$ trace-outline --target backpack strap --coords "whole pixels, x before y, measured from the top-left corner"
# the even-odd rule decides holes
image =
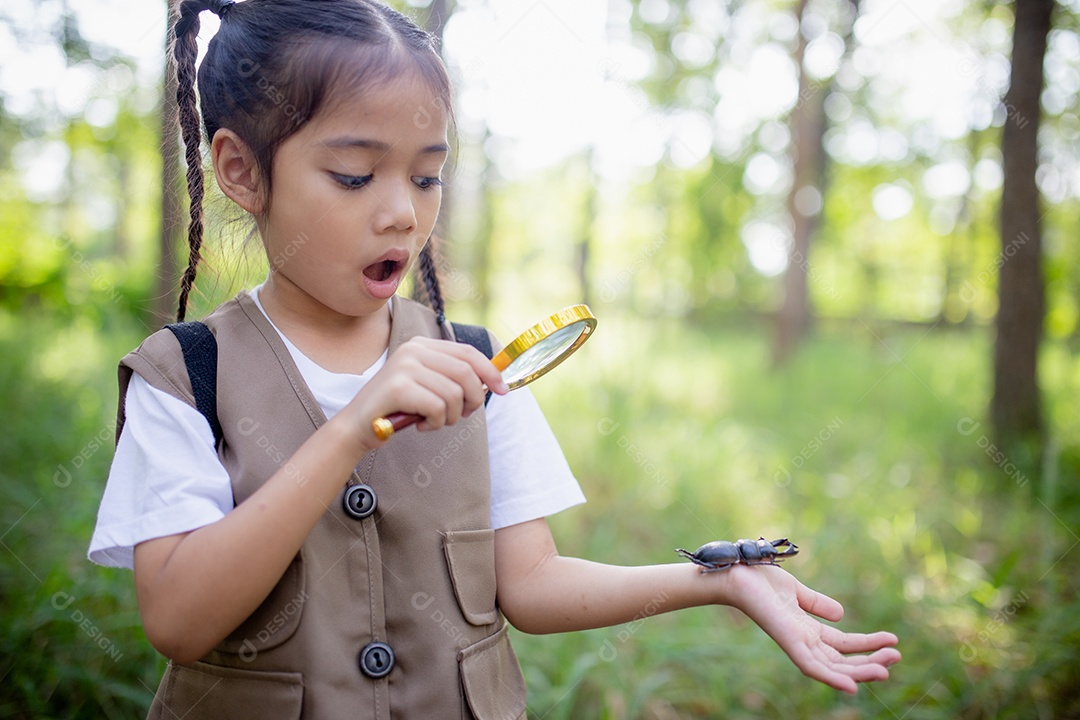
[[[223,433],[217,414],[216,394],[217,382],[217,346],[216,337],[204,323],[194,321],[165,325],[175,335],[181,347],[186,367],[191,383],[197,409],[207,420],[213,433],[216,447],[221,444]]]
[[[455,323],[451,323],[454,333],[454,335],[458,342],[469,344],[481,352],[489,359],[493,358],[494,352],[488,332],[484,327],[478,326]],[[493,394],[489,390],[485,399],[485,407]]]

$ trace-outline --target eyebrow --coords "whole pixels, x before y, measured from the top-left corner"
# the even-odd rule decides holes
[[[360,138],[349,137],[345,136],[326,141],[322,144],[327,147],[332,148],[351,148],[356,147],[374,150],[382,152],[387,152],[391,149],[391,145],[382,141]],[[450,149],[448,145],[444,143],[432,144],[421,149],[421,154],[432,153],[449,153]]]

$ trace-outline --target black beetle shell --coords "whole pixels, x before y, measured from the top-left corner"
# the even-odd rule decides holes
[[[727,541],[713,541],[702,546],[695,551],[693,558],[703,564],[712,565],[721,565],[734,563],[738,563],[740,558],[739,550],[735,543]]]
[[[736,544],[743,559],[747,561],[754,562],[762,560],[762,553],[757,541],[748,539],[739,539]]]

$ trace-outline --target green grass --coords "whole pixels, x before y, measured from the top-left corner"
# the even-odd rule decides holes
[[[1048,345],[1044,354],[1044,387],[1054,434],[1045,473],[1001,469],[985,451],[989,340],[985,333],[868,329],[822,331],[783,372],[770,370],[766,330],[736,326],[690,327],[680,323],[605,317],[596,338],[556,373],[534,386],[590,501],[550,519],[562,553],[600,561],[637,564],[678,561],[672,550],[723,538],[789,536],[802,551],[785,566],[807,584],[842,601],[848,613],[841,627],[853,631],[891,630],[900,636],[904,659],[887,683],[865,687],[851,699],[804,678],[766,636],[737,612],[724,608],[697,608],[614,628],[560,636],[513,635],[530,691],[531,718],[871,717],[940,718],[1076,717],[1080,712],[1080,603],[1078,599],[1080,502],[1079,364],[1066,346]],[[70,322],[0,315],[0,381],[8,422],[0,450],[0,717],[142,717],[163,666],[140,629],[129,572],[95,568],[84,557],[107,471],[115,400],[115,361],[142,336],[142,328],[115,319]]]
[[[1076,503],[1075,423],[1056,426],[1049,472],[1041,478],[1025,467],[1007,473],[985,454],[989,342],[987,335],[910,329],[823,334],[810,342],[784,372],[770,371],[766,332],[722,327],[693,330],[678,324],[609,321],[558,378],[535,388],[591,502],[551,519],[561,553],[627,564],[674,561],[673,548],[738,537],[790,537],[802,550],[786,567],[807,584],[842,601],[848,614],[840,626],[853,632],[886,629],[899,634],[905,658],[887,683],[864,687],[853,700],[806,680],[764,634],[732,610],[703,608],[648,619],[643,623],[569,636],[514,637],[530,686],[530,712],[536,718],[820,717],[903,716],[909,718],[1030,717],[1037,708],[1077,714],[1080,634]],[[1076,361],[1062,348],[1048,348],[1046,365],[1057,386],[1046,387],[1051,415],[1071,418],[1076,412]]]
[[[136,608],[130,572],[97,568],[86,560],[86,552],[108,470],[115,424],[115,365],[121,354],[136,343],[143,330],[114,314],[97,320],[86,317],[72,322],[44,316],[17,319],[5,312],[0,315],[0,386],[7,421],[0,452],[0,717],[127,718],[144,716],[164,664],[145,641]]]

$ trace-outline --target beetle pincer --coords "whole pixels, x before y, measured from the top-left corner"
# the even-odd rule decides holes
[[[778,565],[779,561],[798,554],[798,547],[785,538],[769,542],[762,537],[757,540],[741,539],[734,542],[726,541],[714,541],[701,546],[693,554],[681,548],[675,549],[678,554],[701,567],[703,572],[712,572],[729,568],[736,564],[755,565]]]

